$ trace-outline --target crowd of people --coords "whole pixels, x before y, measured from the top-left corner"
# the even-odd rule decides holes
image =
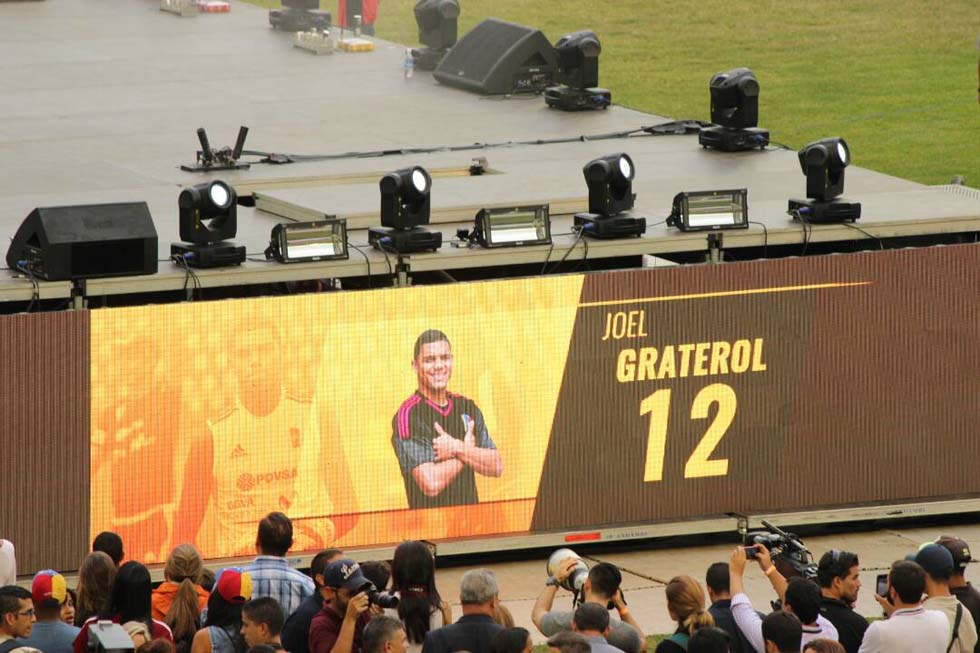
[[[5,546],[4,586],[0,587],[0,653],[85,653],[104,641],[109,624],[117,624],[132,641],[133,650],[144,653],[530,653],[533,639],[527,629],[515,626],[513,616],[501,602],[496,576],[485,568],[463,573],[458,596],[462,615],[457,619],[436,586],[434,553],[424,541],[407,541],[396,547],[392,561],[356,562],[337,549],[323,550],[312,559],[308,575],[290,566],[285,557],[293,543],[292,522],[278,511],[265,516],[258,525],[255,560],[249,566],[209,572],[192,544],[174,547],[166,563],[163,582],[154,589],[147,567],[136,561],[124,561],[123,541],[115,533],[100,533],[79,569],[77,587],[69,588],[64,576],[50,569],[35,574],[30,590],[14,584],[12,547]],[[976,624],[980,618],[980,594],[963,576],[971,555],[966,542],[945,536],[892,565],[885,582],[874,593],[885,618],[870,622],[854,610],[861,584],[861,565],[856,553],[833,549],[821,556],[815,578],[784,577],[763,544],[734,548],[728,561],[714,563],[706,570],[704,584],[686,574],[672,578],[665,589],[667,610],[677,629],[655,646],[655,653],[980,653]],[[555,653],[647,653],[646,637],[622,596],[620,569],[602,561],[589,569],[571,612],[552,609],[557,591],[579,567],[579,559],[562,560],[535,603],[530,617]],[[744,569],[754,561],[769,580],[779,607],[766,615],[756,610],[743,589]]]

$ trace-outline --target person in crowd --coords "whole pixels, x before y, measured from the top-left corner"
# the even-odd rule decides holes
[[[324,602],[323,608],[312,619],[309,634],[309,653],[363,653],[363,632],[371,619],[368,594],[362,589],[369,581],[362,575],[359,564],[350,559],[342,558],[329,563],[325,569],[323,590]]]
[[[812,581],[799,577],[792,578],[788,583],[774,566],[769,553],[763,544],[754,544],[755,556],[760,567],[767,576],[783,604],[783,610],[795,615],[801,623],[803,643],[818,638],[838,639],[837,631],[830,622],[820,615],[819,611],[822,595],[819,587]],[[763,653],[764,643],[761,627],[762,619],[753,608],[744,590],[743,580],[744,570],[747,561],[746,548],[739,546],[733,552],[729,563],[732,598],[732,613],[739,631],[744,635],[756,652]]]
[[[972,558],[968,544],[960,538],[949,536],[941,536],[936,543],[945,547],[950,551],[954,565],[953,572],[949,580],[949,588],[952,593],[970,612],[976,624],[980,624],[980,592],[969,582],[965,578],[965,571]],[[974,653],[980,653],[980,640],[974,648]]]
[[[506,627],[494,636],[490,643],[490,653],[531,653],[533,647],[533,643],[529,631],[522,627]]]
[[[731,612],[731,601],[729,564],[725,562],[717,562],[710,565],[706,573],[706,584],[710,605],[708,610],[714,620],[717,627],[723,629],[729,636],[728,645],[732,653],[751,653],[751,646],[736,625]]]
[[[11,541],[4,539],[0,539],[0,586],[12,585],[16,584],[17,576],[15,548]]]
[[[176,653],[189,653],[193,639],[200,626],[200,614],[207,604],[209,594],[199,585],[203,567],[203,563],[197,549],[191,544],[181,544],[174,548],[168,557],[164,570],[165,581],[153,591],[151,599],[153,617],[164,622],[170,627],[173,634]]]
[[[547,641],[548,645],[555,653],[591,653],[591,649],[589,641],[582,635],[573,631],[567,631],[563,630],[552,636]]]
[[[315,588],[313,579],[288,565],[284,557],[293,544],[293,529],[291,520],[283,512],[271,512],[260,521],[255,545],[258,555],[247,569],[251,576],[253,585],[252,594],[255,598],[266,596],[275,599],[282,609],[284,618],[296,610],[305,599],[313,595]]]
[[[603,606],[613,603],[620,619],[611,620],[610,631],[608,638],[610,644],[628,653],[641,653],[644,636],[642,630],[630,612],[623,598],[620,589],[622,578],[619,568],[610,563],[604,562],[595,565],[589,570],[587,579],[582,589],[583,602],[596,603]],[[560,562],[556,577],[548,579],[532,610],[532,621],[542,634],[550,637],[563,630],[571,631],[573,613],[569,611],[553,611],[552,607],[559,585],[566,580],[578,563],[578,559],[570,558]]]
[[[404,626],[399,620],[389,616],[382,615],[372,619],[365,629],[363,639],[365,653],[406,653],[408,649],[408,641]]]
[[[683,575],[672,578],[666,587],[667,609],[670,616],[677,624],[676,631],[657,645],[656,653],[682,653],[687,650],[690,637],[700,628],[714,626],[714,621],[705,606],[705,595],[699,583],[689,576]]]
[[[201,582],[200,585],[210,595],[214,588],[216,578],[215,573],[211,568],[204,568],[202,572]]]
[[[148,641],[135,649],[135,653],[175,653],[174,643],[162,638],[157,638]]]
[[[360,563],[362,573],[374,586],[377,591],[382,592],[386,592],[391,576],[391,570],[390,565],[387,561],[374,560],[371,560]],[[384,610],[380,605],[371,604],[369,608],[373,617],[384,614]]]
[[[77,593],[77,600],[75,612],[75,626],[82,626],[91,616],[103,613],[107,608],[117,573],[117,569],[110,556],[103,552],[91,552],[82,562],[78,572]]]
[[[152,586],[149,572],[145,566],[135,561],[130,561],[121,566],[115,580],[107,609],[102,613],[86,620],[73,644],[74,653],[87,653],[89,628],[98,619],[108,619],[120,625],[130,621],[137,621],[145,624],[150,633],[150,639],[159,637],[173,641],[172,631],[165,623],[153,619],[151,612],[151,596]]]
[[[33,579],[31,592],[36,621],[29,637],[24,640],[25,643],[46,653],[72,653],[73,641],[80,631],[78,627],[64,623],[61,618],[62,608],[69,596],[65,577],[53,570],[44,570],[37,573]]]
[[[583,603],[575,610],[573,618],[573,631],[583,635],[590,642],[591,653],[622,653],[622,650],[610,645],[606,639],[609,629],[610,618],[608,610],[603,606],[592,603]]]
[[[23,640],[30,637],[35,621],[35,614],[31,592],[16,585],[7,585],[0,588],[0,653],[42,653],[37,649],[25,644]]]
[[[241,634],[242,622],[242,605],[252,598],[252,581],[249,573],[238,568],[228,568],[220,571],[217,575],[214,590],[211,594],[208,602],[206,616],[202,627],[195,636],[192,642],[191,653],[244,653],[246,646]]]
[[[821,638],[817,638],[806,643],[803,647],[802,653],[845,653],[844,646],[837,641]]]
[[[92,545],[92,552],[104,552],[110,557],[117,568],[120,566],[124,558],[123,541],[119,535],[110,531],[102,531],[94,539]]]
[[[731,644],[731,637],[727,631],[718,627],[705,627],[697,630],[690,638],[688,645],[688,653],[729,653],[732,651]]]
[[[801,649],[802,629],[802,624],[794,614],[784,611],[777,611],[766,616],[762,621],[762,634],[764,642],[764,653],[799,653]]]
[[[949,581],[954,569],[954,563],[951,553],[946,547],[933,543],[929,543],[922,547],[915,556],[915,561],[926,571],[925,592],[928,598],[923,605],[924,609],[942,611],[949,619],[951,630],[951,645],[948,653],[972,653],[978,641],[976,626],[969,611],[952,593],[949,586]]]
[[[493,621],[496,605],[499,601],[499,591],[495,575],[487,569],[468,570],[462,575],[460,586],[460,597],[462,617],[454,623],[428,632],[423,642],[422,653],[451,653],[455,651],[468,651],[472,653],[489,653],[489,646],[493,636],[504,628]]]
[[[69,625],[74,626],[74,621],[76,612],[75,607],[77,600],[77,593],[71,588],[66,588],[66,599],[62,606],[60,616],[61,621]]]
[[[501,601],[496,606],[493,618],[494,622],[502,626],[506,629],[515,627],[515,621],[511,612]]]
[[[297,609],[290,614],[286,620],[281,633],[281,641],[285,649],[291,653],[309,653],[309,631],[313,617],[322,609],[324,598],[323,594],[324,574],[325,568],[330,562],[343,557],[343,552],[339,549],[326,549],[318,553],[311,561],[310,574],[316,589],[313,595],[304,600]]]
[[[819,612],[834,626],[838,633],[838,639],[848,653],[857,653],[868,625],[868,621],[864,617],[853,610],[861,587],[860,574],[861,568],[858,556],[854,553],[836,549],[832,549],[824,554],[818,562],[817,579],[821,589],[822,599]]]
[[[903,560],[893,564],[888,576],[887,596],[879,601],[883,606],[887,603],[891,611],[888,619],[872,622],[867,629],[859,649],[859,653],[946,653],[951,631],[948,619],[942,612],[924,609],[921,599],[926,587],[926,571],[916,562]]]
[[[281,608],[272,597],[258,597],[251,600],[242,606],[242,624],[241,633],[248,646],[266,645],[277,651],[285,650],[280,640],[281,631],[284,621]]]
[[[420,651],[426,635],[429,631],[452,623],[452,613],[448,602],[442,600],[436,587],[435,578],[435,561],[429,548],[421,541],[414,540],[404,542],[395,549],[392,564],[392,590],[399,598],[398,609],[385,612],[390,616],[396,617],[404,623],[411,653],[416,653]]]

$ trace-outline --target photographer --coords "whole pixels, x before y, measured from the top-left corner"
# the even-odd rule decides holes
[[[624,601],[620,589],[622,577],[618,568],[613,564],[602,562],[592,567],[582,588],[582,603],[597,603],[605,607],[612,603],[618,612],[620,620],[610,620],[610,631],[607,638],[609,644],[628,653],[639,653],[643,650],[644,636],[638,624],[631,614]],[[579,563],[577,558],[568,558],[560,563],[555,577],[548,580],[532,611],[532,620],[541,633],[550,637],[561,631],[572,631],[573,611],[553,611],[552,607],[559,585],[565,582]]]
[[[324,583],[322,590],[324,598],[323,608],[312,620],[309,633],[309,653],[363,653],[363,631],[372,618],[369,612],[370,603],[368,588],[373,587],[361,572],[360,567],[354,560],[344,558],[330,563],[326,568],[323,575]]]

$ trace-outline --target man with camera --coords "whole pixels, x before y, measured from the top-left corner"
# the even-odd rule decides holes
[[[359,564],[350,559],[342,558],[327,565],[323,575],[324,584],[322,590],[324,601],[323,609],[312,619],[309,634],[309,653],[363,653],[363,632],[371,618],[369,610],[371,594],[375,587],[362,575]]]
[[[573,612],[551,610],[559,586],[574,592],[577,586],[581,588],[582,603],[595,603],[607,608],[615,607],[619,615],[619,620],[610,619],[608,639],[609,644],[627,653],[639,653],[643,649],[644,637],[641,629],[629,610],[623,598],[620,588],[622,577],[618,568],[610,563],[602,562],[587,570],[581,560],[576,557],[570,557],[559,562],[553,576],[549,578],[532,611],[532,620],[541,633],[550,637],[561,631],[571,631],[573,627]]]

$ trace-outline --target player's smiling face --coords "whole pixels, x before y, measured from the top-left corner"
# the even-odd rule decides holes
[[[420,388],[431,391],[440,392],[445,390],[451,377],[453,365],[453,358],[450,343],[446,341],[440,341],[422,345],[418,357],[413,363],[413,368],[417,374]]]

